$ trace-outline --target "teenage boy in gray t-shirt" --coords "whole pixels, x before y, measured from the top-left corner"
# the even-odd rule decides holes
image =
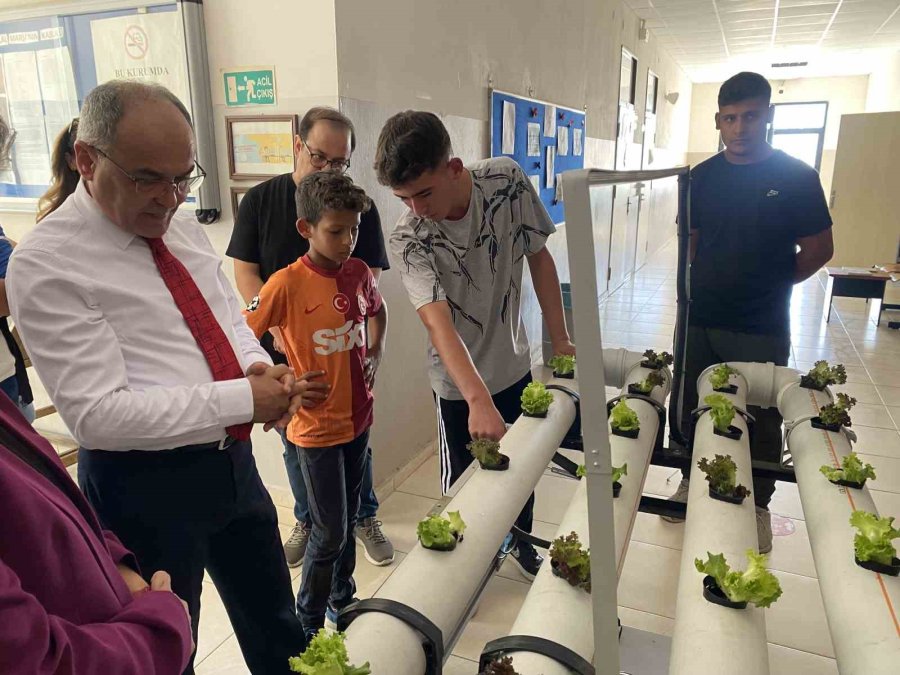
[[[379,136],[375,165],[379,180],[409,207],[390,236],[390,249],[398,261],[405,288],[429,334],[430,377],[438,410],[442,490],[446,492],[473,460],[465,445],[473,438],[499,439],[520,414],[520,393],[531,380],[529,344],[520,310],[523,259],[527,262],[556,354],[576,353],[566,328],[556,267],[544,243],[556,229],[522,169],[510,158],[488,159],[465,167],[460,159],[453,156],[449,136],[438,117],[428,112],[406,111],[389,118]],[[543,559],[530,544],[519,542],[511,557],[528,579],[535,576]],[[533,494],[516,522],[525,533],[532,529]]]

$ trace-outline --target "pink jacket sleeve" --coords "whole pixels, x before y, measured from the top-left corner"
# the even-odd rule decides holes
[[[101,672],[105,675],[178,675],[186,665],[191,652],[191,633],[188,618],[179,600],[174,594],[166,592],[148,592],[141,594],[104,623],[77,625],[48,613],[34,596],[22,589],[18,576],[0,560],[0,673],[31,673],[37,675],[76,675]]]
[[[124,564],[139,573],[141,572],[134,554],[126,548],[112,531],[108,530],[102,530],[104,539],[113,561],[117,564]]]

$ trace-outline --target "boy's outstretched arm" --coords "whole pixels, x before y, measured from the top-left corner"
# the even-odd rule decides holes
[[[551,337],[554,354],[575,355],[575,346],[572,342],[566,326],[559,280],[554,260],[545,246],[539,251],[527,258],[536,294]]]
[[[366,383],[370,390],[374,387],[376,374],[384,354],[388,321],[388,311],[385,303],[382,299],[381,307],[378,312],[368,320],[367,333],[368,342],[364,375]]]
[[[429,333],[432,342],[453,381],[462,394],[469,407],[469,432],[473,439],[484,438],[499,440],[506,432],[505,422],[494,404],[490,393],[474,365],[468,350],[457,332],[453,323],[449,305],[445,300],[426,304],[418,309],[418,313]]]

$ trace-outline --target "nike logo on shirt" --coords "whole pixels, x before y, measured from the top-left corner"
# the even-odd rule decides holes
[[[310,314],[323,305],[321,303],[310,309],[308,308],[304,310],[305,314]]]

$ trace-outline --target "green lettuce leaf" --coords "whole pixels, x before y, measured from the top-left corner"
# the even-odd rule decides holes
[[[620,467],[612,467],[612,482],[618,482],[623,476],[627,475],[627,462]]]
[[[704,402],[711,407],[710,414],[716,429],[723,433],[728,431],[735,414],[735,410],[732,401],[720,393],[715,393],[709,395],[704,398]]]
[[[423,546],[430,548],[435,546],[442,547],[450,546],[454,540],[451,529],[451,524],[449,520],[445,519],[438,515],[432,515],[419,522],[417,526],[417,535]]]
[[[855,452],[851,452],[842,459],[842,464],[841,468],[836,468],[826,465],[820,466],[820,471],[831,481],[843,480],[861,484],[867,480],[876,478],[874,467],[869,464],[864,464]]]
[[[523,411],[531,415],[545,413],[548,409],[553,400],[553,396],[551,392],[547,390],[544,384],[540,382],[531,382],[526,386],[521,395],[521,406]]]
[[[555,355],[549,360],[548,364],[558,375],[565,375],[573,372],[575,368],[575,357],[570,355]]]
[[[723,554],[714,555],[708,552],[708,560],[695,559],[695,566],[699,572],[712,576],[719,587],[732,602],[748,602],[762,608],[768,607],[780,597],[782,593],[779,581],[766,567],[766,555],[756,553],[753,549],[748,549],[746,553],[748,560],[747,568],[744,572],[732,571],[726,561]]]
[[[896,550],[890,542],[900,536],[900,532],[893,527],[894,517],[880,518],[875,514],[859,510],[855,510],[851,515],[849,523],[859,531],[854,538],[855,555],[861,561],[872,561],[887,565],[891,564],[896,554]]]
[[[628,431],[641,428],[638,416],[627,404],[624,398],[618,401],[612,409],[610,415],[610,421],[613,428],[624,431]]]
[[[317,634],[310,643],[305,651],[298,657],[289,657],[289,667],[292,672],[299,673],[303,675],[370,675],[371,671],[368,662],[359,667],[347,664],[348,656],[345,644],[345,635],[337,632],[329,635],[323,628]]]
[[[447,514],[451,532],[456,533],[461,539],[466,527],[466,525],[460,515],[460,511],[454,511]]]
[[[713,370],[709,377],[709,381],[715,390],[728,386],[730,377],[733,374],[737,374],[737,371],[726,364],[721,364]]]

